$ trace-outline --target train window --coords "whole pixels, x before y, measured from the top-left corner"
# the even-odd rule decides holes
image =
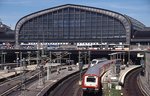
[[[87,82],[95,82],[97,80],[93,77],[88,77],[87,80]]]
[[[102,63],[104,61],[100,61],[97,63]]]
[[[92,61],[91,64],[96,64],[97,61]]]

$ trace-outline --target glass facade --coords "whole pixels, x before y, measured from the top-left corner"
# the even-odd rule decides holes
[[[34,18],[27,19],[21,26],[17,25],[21,28],[15,30],[19,30],[18,33],[18,41],[19,43],[24,42],[66,42],[72,43],[81,42],[97,42],[101,43],[105,42],[110,43],[117,43],[121,42],[126,43],[126,32],[127,34],[125,27],[121,21],[115,17],[98,12],[86,10],[74,7],[67,7],[63,8],[59,8],[58,10],[56,10],[42,14],[41,14],[38,16],[34,16]],[[48,9],[51,10],[53,9]],[[37,14],[39,13],[34,13]]]
[[[145,32],[144,34],[140,34],[142,30],[144,30],[146,26],[142,23],[135,19],[129,16],[125,15],[130,21],[132,25],[130,26],[132,26],[131,35],[131,43],[133,39],[138,38],[135,36],[140,35],[139,37],[142,38],[144,37],[145,38],[147,37],[142,35],[145,35]],[[148,35],[147,33],[146,35]],[[148,40],[147,39],[147,41],[148,41]]]

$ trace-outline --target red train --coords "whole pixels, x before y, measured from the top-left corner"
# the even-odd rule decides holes
[[[82,89],[84,94],[91,92],[92,92],[96,93],[101,91],[102,87],[101,80],[101,76],[109,69],[111,64],[114,64],[116,60],[106,60],[106,61],[99,63],[91,67],[90,66],[84,75],[83,74],[82,83]]]

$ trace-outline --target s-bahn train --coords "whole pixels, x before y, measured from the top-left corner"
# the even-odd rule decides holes
[[[90,92],[98,93],[99,92],[102,90],[101,77],[105,72],[109,70],[110,66],[113,64],[115,64],[116,60],[106,60],[93,66],[88,68],[88,69],[84,75],[83,76],[82,81],[82,85],[83,95]]]

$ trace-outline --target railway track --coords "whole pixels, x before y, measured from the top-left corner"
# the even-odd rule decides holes
[[[48,96],[82,96],[82,91],[79,85],[79,78],[80,80],[79,75],[80,75],[78,72],[77,74],[70,77],[65,80],[60,84],[51,92],[50,93]]]
[[[125,79],[124,88],[123,89],[123,93],[124,95],[122,96],[144,96],[141,91],[138,85],[138,80],[137,79],[140,73],[141,69],[137,68],[139,69],[136,69],[130,73],[129,73]]]
[[[21,79],[22,79],[20,74],[19,76],[18,74],[18,76],[11,78],[7,79],[4,81],[0,83],[0,90],[1,88],[0,92],[0,96],[14,96],[15,93],[15,96],[19,96],[22,89],[21,88],[21,82],[22,84]],[[25,73],[25,77],[26,77],[24,84],[27,88],[29,86],[31,85],[35,83],[33,82],[36,82],[39,78],[39,71],[40,73],[39,69],[37,69],[33,71],[29,71]],[[43,73],[43,76],[46,76],[46,69]],[[53,73],[56,71],[52,70],[51,69],[51,73]],[[61,70],[64,70],[64,67],[62,67]]]
[[[20,89],[21,87],[21,79],[20,75],[18,76],[13,78],[3,82],[3,84],[1,81],[0,87],[1,91],[0,89],[0,96],[4,96],[8,95],[14,91],[16,91]],[[30,83],[31,82],[32,82],[36,79],[38,79],[38,75],[37,71],[39,70],[34,70],[36,71],[30,71],[26,73],[26,77],[27,75],[25,83],[26,85]]]

